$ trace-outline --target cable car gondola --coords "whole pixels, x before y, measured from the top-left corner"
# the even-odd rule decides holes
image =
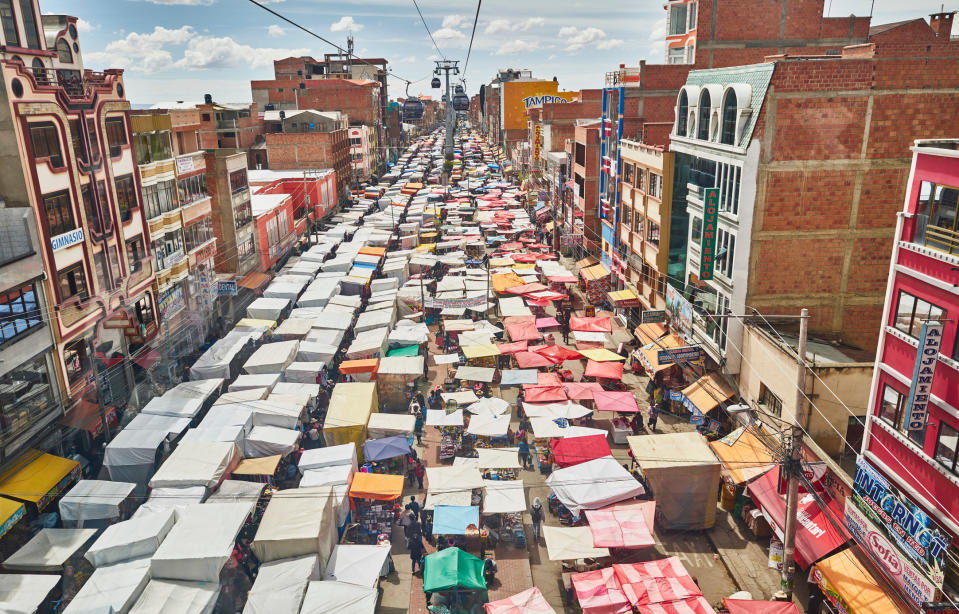
[[[461,85],[456,85],[454,88],[454,93],[457,94],[464,94],[465,92],[464,87]]]
[[[452,102],[454,110],[459,111],[468,111],[470,102],[468,96],[464,94],[455,94],[453,98]]]
[[[402,111],[404,120],[409,121],[413,121],[422,119],[424,112],[424,105],[422,101],[414,97],[405,100],[403,104]]]
[[[438,77],[434,77],[431,82],[431,87],[434,88],[440,88],[442,84],[440,79]]]

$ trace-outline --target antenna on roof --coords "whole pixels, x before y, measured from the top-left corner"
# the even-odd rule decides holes
[[[870,18],[872,18],[874,10],[875,4],[875,0],[872,0],[870,12]]]

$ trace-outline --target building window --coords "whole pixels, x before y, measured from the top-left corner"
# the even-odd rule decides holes
[[[69,382],[72,384],[79,380],[91,367],[88,343],[86,339],[79,339],[64,348],[63,358]]]
[[[178,180],[177,185],[178,189],[179,201],[182,205],[186,205],[198,200],[208,197],[206,177],[205,173],[200,174],[195,175]]]
[[[935,459],[941,464],[952,472],[957,474],[957,457],[959,457],[959,431],[944,422],[940,422],[935,449]]]
[[[670,9],[669,22],[669,35],[684,35],[687,31],[687,4],[679,4],[672,6]]]
[[[350,138],[349,141],[351,147],[359,147],[363,144],[361,138],[356,137],[358,138]]]
[[[145,256],[144,244],[142,234],[132,239],[128,240],[126,244],[129,269],[132,273],[138,272],[142,267],[142,262]]]
[[[213,238],[214,236],[212,221],[211,217],[205,217],[195,223],[189,225],[184,228],[184,242],[186,251],[191,252]]]
[[[647,193],[651,196],[658,199],[662,199],[662,176],[656,173],[650,172],[649,177],[649,184]]]
[[[728,279],[732,279],[733,273],[733,265],[735,245],[735,235],[719,227],[717,234],[717,251],[715,259],[718,266],[717,271]]]
[[[58,56],[58,61],[63,64],[73,64],[73,58],[69,43],[65,39],[61,38],[56,41],[56,49]]]
[[[920,186],[919,200],[917,204],[912,241],[948,253],[959,253],[959,189],[923,181]]]
[[[175,180],[170,179],[150,186],[144,186],[143,191],[144,208],[148,220],[171,211],[177,207],[175,196]]]
[[[777,417],[782,417],[782,400],[776,395],[770,391],[764,383],[760,383],[760,389],[758,403],[763,406],[770,413]]]
[[[47,75],[45,66],[43,62],[40,58],[34,58],[31,66],[34,77],[38,85],[48,85],[49,81]]]
[[[703,90],[700,97],[697,124],[698,129],[697,134],[697,139],[709,141],[710,129],[711,96],[708,90]]]
[[[622,215],[621,223],[627,227],[627,229],[631,227],[632,220],[633,214],[632,210],[630,206],[624,204],[621,209]]]
[[[67,190],[43,196],[44,209],[50,236],[53,237],[68,232],[76,227],[74,216],[69,194]]]
[[[56,400],[50,382],[47,353],[43,354],[21,364],[0,378],[0,389],[4,390],[4,394],[0,396],[0,425],[5,436],[11,437],[28,429],[43,415],[56,407]]]
[[[904,424],[906,396],[888,385],[884,385],[879,411],[879,417],[897,430],[907,435],[917,444],[921,447],[923,445],[925,433],[925,428],[921,431],[908,432]]]
[[[946,317],[946,311],[939,307],[900,289],[898,296],[894,327],[898,330],[918,340],[923,322],[927,320],[943,321]]]
[[[117,202],[120,215],[120,219],[124,222],[130,221],[131,217],[131,210],[137,207],[136,194],[136,190],[132,173],[115,179],[115,186],[117,194]]]
[[[20,0],[21,15],[24,29],[26,34],[27,42],[27,47],[34,49],[41,49],[36,18],[34,11],[32,0]]]
[[[734,145],[738,110],[737,96],[734,90],[730,89],[727,93],[724,100],[722,120],[721,143],[729,145]]]
[[[659,247],[660,239],[660,225],[650,220],[647,220],[647,242],[657,248]]]
[[[634,223],[633,230],[640,240],[642,240],[644,229],[644,218],[637,213],[634,217]]]
[[[677,135],[682,136],[686,136],[688,124],[688,97],[687,93],[684,89],[680,94],[678,106],[677,129]]]
[[[690,31],[696,28],[697,24],[697,2],[692,2],[687,4],[688,8],[688,20],[687,31]]]
[[[19,36],[17,28],[17,23],[12,4],[12,0],[0,0],[0,21],[2,25],[4,35],[4,39],[7,46],[18,47],[20,46]]]
[[[691,241],[693,242],[700,243],[702,238],[702,218],[697,217],[693,216],[691,220]]]
[[[53,168],[64,168],[64,161],[61,148],[58,130],[52,122],[43,122],[41,123],[31,123],[29,128],[34,158],[36,160],[47,159]]]
[[[70,128],[70,137],[75,157],[81,164],[85,165],[89,163],[87,152],[82,139],[82,128],[79,120],[70,120],[69,124]]]
[[[239,169],[241,170],[234,171],[229,174],[230,188],[232,193],[240,192],[248,187],[247,173],[246,169]]]
[[[87,136],[88,142],[92,156],[92,162],[97,162],[100,158],[100,152],[99,141],[97,137],[96,124],[95,120],[91,119],[87,119]]]
[[[78,295],[82,300],[88,298],[87,286],[82,263],[78,263],[65,269],[58,271],[58,278],[61,302],[71,298]]]
[[[134,134],[134,147],[137,159],[137,163],[141,165],[169,159],[173,157],[173,153],[171,139],[169,131],[163,131],[159,132],[138,134]]]
[[[668,49],[667,64],[675,65],[676,64],[686,64],[685,52],[685,48],[681,46],[677,47],[671,47]]]
[[[254,251],[254,243],[252,235],[250,237],[237,245],[237,255],[238,261],[242,261],[252,254]]]
[[[134,310],[136,318],[139,324],[146,326],[155,322],[155,315],[153,303],[150,294],[144,294],[134,305]]]
[[[632,164],[623,164],[623,181],[628,184],[632,184],[633,180],[633,176],[634,168]]]
[[[252,222],[252,214],[251,205],[249,200],[241,205],[234,208],[234,212],[235,228],[238,229]]]
[[[128,144],[127,136],[123,118],[117,117],[107,118],[105,123],[107,139],[111,157],[119,157],[122,147]]]
[[[36,327],[43,325],[43,317],[39,305],[35,288],[33,284],[27,284],[0,294],[0,344],[6,343]]]

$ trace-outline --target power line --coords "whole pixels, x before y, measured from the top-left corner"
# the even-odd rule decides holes
[[[418,14],[435,48],[442,58],[445,60],[446,58],[445,54],[441,51],[437,44],[429,27],[416,1],[417,0],[412,0]]]
[[[477,24],[482,2],[482,0],[478,0],[476,12],[474,19],[474,23],[472,29],[468,51],[466,59],[464,66],[463,74],[465,79],[466,72],[468,68],[471,52],[473,42],[475,35]]]

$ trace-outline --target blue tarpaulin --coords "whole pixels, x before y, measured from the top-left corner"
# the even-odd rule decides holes
[[[366,461],[378,461],[403,456],[410,453],[410,448],[406,436],[395,436],[379,439],[367,440],[364,444],[364,457]]]
[[[479,528],[479,506],[449,506],[439,505],[434,508],[433,534],[444,535],[464,535],[468,526],[472,525]]]

